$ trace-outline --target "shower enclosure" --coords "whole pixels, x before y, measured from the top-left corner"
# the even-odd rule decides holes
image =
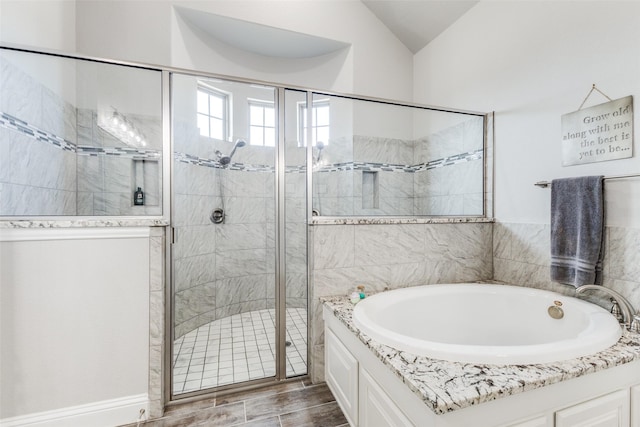
[[[306,149],[300,138],[299,113],[306,103],[306,93],[267,86],[174,73],[172,77],[172,124],[173,140],[172,223],[173,229],[172,268],[172,395],[179,398],[210,389],[222,389],[241,383],[263,382],[307,374],[307,312]]]

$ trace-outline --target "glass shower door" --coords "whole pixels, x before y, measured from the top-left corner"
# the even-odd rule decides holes
[[[187,75],[173,74],[172,79],[173,154],[172,217],[175,239],[172,249],[172,315],[173,321],[172,396],[187,394],[276,376],[276,217],[275,213],[276,99],[276,88]]]

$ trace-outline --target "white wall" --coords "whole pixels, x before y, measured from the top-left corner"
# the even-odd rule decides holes
[[[213,73],[326,90],[410,101],[412,97],[412,54],[360,1],[342,1],[333,2],[301,0],[279,1],[171,1],[167,0],[137,1],[99,1],[79,0],[64,2],[66,9],[75,4],[76,46],[58,43],[55,37],[45,44],[32,37],[26,39],[25,44],[58,48],[94,56],[200,70]],[[337,53],[315,58],[294,60],[268,57],[245,52],[216,41],[190,26],[174,9],[174,5],[201,10],[205,12],[349,43],[351,47]],[[22,33],[13,27],[1,33],[3,41],[13,41]],[[7,14],[7,22],[18,7],[13,5]],[[21,19],[30,20],[26,9]],[[1,2],[20,3],[7,0]]]
[[[385,138],[411,140],[413,136],[413,128],[414,108],[406,107],[371,102],[355,101],[353,104],[354,108],[353,121],[353,129],[354,135],[359,135],[374,136],[380,138]]]
[[[69,3],[76,3],[77,29],[76,36],[77,52],[88,55],[110,59],[115,59],[162,65],[170,65],[170,55],[169,42],[171,33],[170,20],[170,2],[163,0],[147,0],[143,1],[119,0],[68,0]]]
[[[577,110],[593,83],[613,99],[629,95],[640,96],[640,3],[619,1],[560,1],[556,2],[524,1],[482,1],[415,56],[414,70],[415,102],[481,111],[495,111],[496,217],[501,222],[549,223],[550,190],[533,186],[536,181],[563,177],[600,174],[615,175],[640,171],[640,157],[568,167],[561,167],[560,119],[563,114]],[[606,181],[607,225],[640,226],[640,180]],[[595,93],[585,106],[598,104],[607,100]],[[640,112],[637,106],[634,115],[636,126],[640,123]],[[638,153],[637,135],[633,152]]]
[[[351,49],[336,56],[328,55],[319,59],[289,61],[276,58],[261,57],[218,45],[216,51],[206,46],[205,42],[185,26],[183,21],[174,15],[172,41],[172,61],[175,66],[200,69],[230,75],[267,80],[313,88],[397,99],[410,100],[412,96],[411,90],[412,56],[410,51],[359,1],[317,1],[301,0],[279,1],[221,1],[212,2],[200,1],[181,1],[176,4],[228,17],[339,41],[351,44]]]
[[[165,0],[0,0],[0,42],[23,45],[37,49],[51,49],[69,53],[75,52],[96,57],[192,69],[219,74],[332,91],[408,101],[412,100],[412,54],[360,1],[279,0],[271,1],[220,0],[215,1]],[[209,39],[191,27],[176,12],[174,6],[186,7],[241,20],[343,42],[352,46],[337,53],[309,59],[289,60],[252,54]]]
[[[145,402],[148,390],[149,346],[149,229],[94,229],[90,229],[0,230],[0,356],[0,418],[3,422],[10,418],[45,413],[44,419],[50,421],[60,415],[54,411],[99,402],[110,402],[107,406],[116,412],[120,409],[114,399],[122,403]],[[126,409],[123,418],[112,420],[121,423],[135,421],[141,408],[145,405]],[[109,412],[105,406],[100,425],[108,425]],[[84,415],[85,409],[75,411],[77,416]]]
[[[72,52],[76,50],[76,7],[74,1],[62,0],[0,0],[0,42],[26,46],[36,46],[43,49],[51,49]]]

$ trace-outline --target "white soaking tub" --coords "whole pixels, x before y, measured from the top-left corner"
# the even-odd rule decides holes
[[[614,316],[597,305],[553,292],[516,286],[479,284],[444,284],[412,287],[383,292],[366,298],[356,305],[353,312],[353,322],[360,331],[382,344],[420,356],[456,362],[505,365],[548,363],[584,356],[599,352],[615,344],[621,336],[622,330]],[[563,318],[553,318],[547,310],[556,305],[562,310]]]

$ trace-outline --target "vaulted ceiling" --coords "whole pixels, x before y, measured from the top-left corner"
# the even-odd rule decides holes
[[[390,30],[405,46],[414,53],[419,51],[477,3],[479,1],[451,0],[361,0]]]
[[[246,51],[273,57],[290,58],[306,58],[318,56],[339,50],[349,45],[346,43],[228,17],[181,6],[175,6],[179,14],[193,26],[217,40]],[[411,52],[416,53],[445,30],[478,2],[467,0],[360,0]]]

